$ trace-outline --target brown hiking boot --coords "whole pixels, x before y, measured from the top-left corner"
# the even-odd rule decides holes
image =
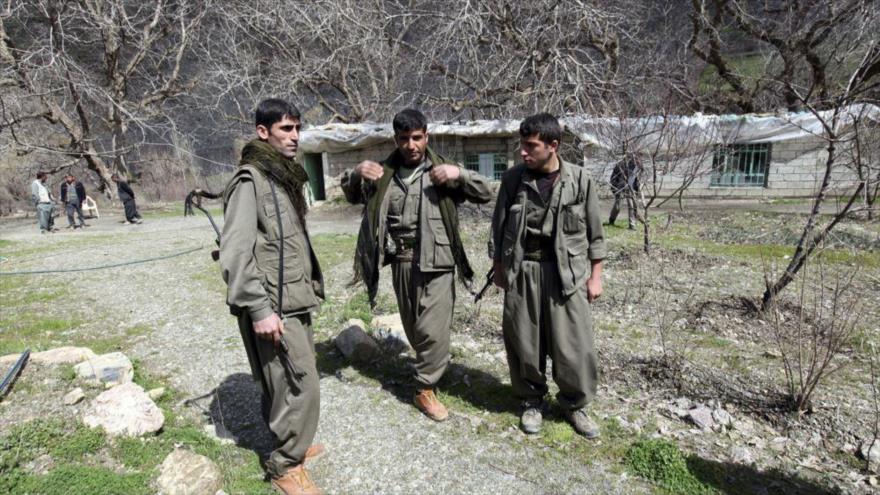
[[[444,405],[439,401],[434,392],[433,389],[419,389],[415,395],[413,400],[416,407],[431,419],[440,422],[445,421],[448,417],[448,412]]]
[[[323,444],[318,443],[310,446],[305,453],[304,458],[304,462],[309,462],[317,460],[325,454],[326,450]]]
[[[311,479],[303,464],[300,464],[290,469],[282,476],[271,479],[271,485],[276,491],[285,495],[321,495],[321,492]]]

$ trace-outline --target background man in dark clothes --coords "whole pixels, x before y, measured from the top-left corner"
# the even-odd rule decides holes
[[[68,174],[61,186],[60,190],[61,200],[64,205],[68,220],[68,228],[86,227],[82,210],[82,204],[85,200],[86,196],[84,187],[82,183],[76,180],[74,175]],[[80,225],[76,225],[74,219],[74,212],[78,215]]]
[[[139,224],[142,223],[142,218],[139,213],[135,201],[135,196],[133,191],[126,181],[121,180],[120,176],[114,173],[111,178],[117,185],[117,189],[119,198],[123,203],[126,222]]]
[[[615,198],[609,217],[608,225],[614,225],[618,214],[620,210],[621,199],[625,199],[628,212],[628,227],[631,231],[635,228],[636,210],[635,197],[639,190],[640,185],[638,179],[641,169],[638,159],[635,154],[628,154],[625,158],[617,163],[613,169],[610,181],[611,189]]]

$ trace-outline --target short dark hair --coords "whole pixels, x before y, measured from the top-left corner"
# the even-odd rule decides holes
[[[521,136],[525,138],[530,136],[537,135],[540,140],[547,144],[551,144],[554,140],[561,143],[562,137],[562,129],[557,119],[549,113],[540,113],[526,118],[521,122],[519,132]]]
[[[47,173],[42,171],[38,171],[36,175],[37,180],[38,179],[41,179],[45,177],[47,177]]]
[[[255,125],[258,126],[262,125],[268,128],[287,117],[291,119],[300,119],[301,115],[297,107],[285,100],[276,98],[269,98],[261,101],[257,106],[255,112]]]
[[[427,132],[427,120],[424,114],[418,110],[411,108],[407,108],[397,113],[393,118],[392,125],[395,135],[399,133],[420,130]]]

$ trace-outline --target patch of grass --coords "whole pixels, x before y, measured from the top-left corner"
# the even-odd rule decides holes
[[[0,249],[4,249],[8,248],[13,245],[13,241],[2,239],[0,239]]]
[[[680,494],[711,494],[716,492],[708,486],[702,483],[690,470],[687,459],[678,446],[664,439],[636,441],[625,453],[624,462],[627,468],[632,472],[655,483],[671,493]]]
[[[344,321],[354,318],[360,319],[369,325],[372,319],[372,311],[370,307],[368,296],[366,291],[358,291],[350,298],[344,302],[340,310],[342,320]]]
[[[139,470],[151,470],[160,464],[168,454],[175,448],[167,442],[162,441],[158,438],[139,438],[119,437],[115,441],[111,449],[112,456],[128,468]]]
[[[38,314],[29,312],[14,314],[7,313],[4,317],[0,317],[0,355],[19,352],[29,348],[33,351],[38,350],[43,350],[57,343],[68,342],[59,333],[63,331],[73,330],[82,325],[84,321],[74,318],[57,318],[45,317]]]
[[[0,475],[0,492],[13,494],[66,495],[70,494],[113,495],[125,494],[129,495],[148,494],[152,492],[149,486],[150,475],[142,473],[121,474],[106,468],[71,464],[66,464],[57,467],[45,475],[34,475],[18,470]]]
[[[71,461],[79,459],[87,454],[97,452],[105,442],[105,435],[102,429],[91,429],[79,422],[71,423],[56,419],[40,419],[13,426],[0,440],[0,472],[9,471],[42,455],[49,454],[54,460]]]
[[[344,262],[352,262],[356,244],[356,236],[349,234],[321,234],[311,237],[312,245],[318,258],[320,266],[325,270]]]

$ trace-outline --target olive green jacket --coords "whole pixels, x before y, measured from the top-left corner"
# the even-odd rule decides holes
[[[227,302],[232,313],[237,315],[244,310],[248,311],[253,321],[262,320],[278,309],[278,286],[279,246],[284,245],[283,300],[279,302],[282,314],[301,314],[317,310],[324,295],[323,277],[308,235],[283,187],[276,187],[284,239],[279,235],[277,215],[269,180],[251,165],[241,166],[227,186],[224,195],[224,225],[220,246],[220,262],[223,278],[228,285]]]
[[[458,267],[460,278],[469,282],[473,275],[460,239],[456,206],[466,200],[475,203],[487,203],[492,198],[492,189],[488,180],[476,172],[461,168],[459,179],[437,187],[431,183],[427,171],[421,179],[422,197],[419,219],[419,269],[423,272],[438,272],[451,271]],[[354,204],[366,204],[357,242],[355,268],[366,285],[371,303],[375,301],[378,284],[379,269],[387,263],[384,247],[387,230],[388,186],[399,164],[399,157],[396,150],[382,164],[384,168],[383,177],[377,181],[363,181],[359,175],[353,172],[348,173],[343,177],[341,185],[348,201]],[[432,166],[450,162],[437,155],[429,148],[426,153]]]
[[[602,260],[607,256],[601,219],[599,215],[597,186],[584,168],[567,162],[561,162],[559,182],[553,187],[560,188],[556,204],[549,205],[555,213],[554,238],[554,247],[562,288],[563,297],[568,297],[585,283],[591,272],[591,260]],[[494,262],[502,264],[508,287],[512,284],[524,259],[525,228],[527,192],[525,187],[521,187],[525,165],[519,164],[506,172],[502,178],[492,222],[489,250]]]

